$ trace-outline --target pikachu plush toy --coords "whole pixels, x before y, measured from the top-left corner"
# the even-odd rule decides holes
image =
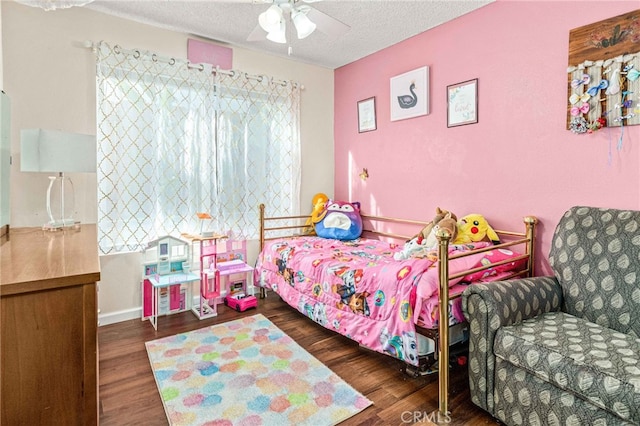
[[[469,214],[459,219],[457,224],[458,230],[458,235],[452,244],[465,244],[482,241],[490,241],[498,245],[500,242],[498,235],[483,216],[479,214]]]

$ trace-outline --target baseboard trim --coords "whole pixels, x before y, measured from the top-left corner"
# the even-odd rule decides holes
[[[98,325],[103,326],[117,323],[127,321],[133,319],[141,319],[142,308],[140,307],[135,308],[103,314],[98,315]]]
[[[98,326],[103,326],[126,321],[133,319],[141,319],[142,311],[142,306],[134,308],[98,315]],[[249,285],[247,289],[247,294],[255,294],[259,288],[252,285]],[[198,306],[200,301],[199,295],[195,294],[193,298],[191,306]],[[227,293],[224,289],[218,301],[220,304]]]

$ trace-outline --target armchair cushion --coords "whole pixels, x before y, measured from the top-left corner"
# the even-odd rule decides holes
[[[466,288],[462,297],[463,312],[469,323],[470,336],[469,343],[469,381],[472,401],[477,405],[493,413],[493,405],[494,369],[495,357],[493,353],[494,339],[497,330],[502,326],[516,323],[543,313],[558,310],[562,301],[562,291],[554,277],[537,277],[472,285]]]
[[[514,325],[501,327],[496,334],[494,352],[497,357],[571,394],[580,395],[592,404],[617,416],[635,423],[640,423],[640,340],[630,336],[562,312],[550,312]]]
[[[640,290],[637,264],[640,260],[640,212],[577,206],[568,210],[556,228],[549,257],[549,261],[563,289],[563,311],[624,333],[640,337]]]
[[[573,393],[554,386],[523,369],[518,368],[500,358],[496,358],[496,366],[495,397],[496,401],[494,416],[507,425],[522,425],[539,426],[543,425],[582,426],[592,425],[605,426],[637,426],[639,423],[622,420],[620,417],[598,407],[577,396]]]

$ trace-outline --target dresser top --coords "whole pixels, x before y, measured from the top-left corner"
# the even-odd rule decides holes
[[[11,228],[8,239],[0,244],[0,295],[4,297],[9,295],[96,282],[100,280],[100,269],[97,244],[97,230],[95,224],[82,224],[78,230],[67,228],[57,231],[45,231],[39,228]]]

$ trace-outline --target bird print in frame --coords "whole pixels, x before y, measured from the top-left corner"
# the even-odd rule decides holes
[[[396,76],[390,79],[390,100],[391,112],[390,117],[391,121],[397,121],[429,114],[429,67],[425,66]]]

